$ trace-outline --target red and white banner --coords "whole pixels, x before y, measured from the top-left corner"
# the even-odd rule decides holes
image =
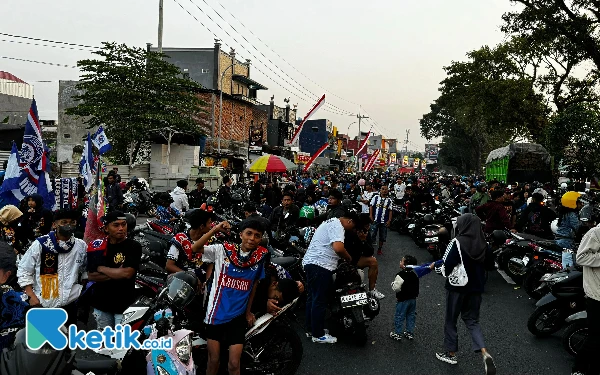
[[[325,93],[321,98],[316,104],[308,113],[303,119],[301,123],[296,130],[296,131],[293,136],[288,142],[288,146],[294,144],[294,143],[299,135],[306,121],[310,119],[318,110],[319,108],[325,104]]]
[[[328,148],[329,144],[327,141],[318,151],[317,151],[305,165],[303,171],[307,171],[315,160],[318,157]]]
[[[364,171],[367,172],[371,170],[374,165],[375,162],[378,158],[380,152],[379,148],[378,150],[375,150],[375,151],[367,161],[364,167]]]
[[[358,150],[356,154],[357,155],[359,155],[363,150],[366,146],[371,133],[371,129],[367,134],[367,135],[360,145]]]

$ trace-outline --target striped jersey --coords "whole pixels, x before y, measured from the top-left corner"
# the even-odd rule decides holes
[[[373,207],[373,218],[375,223],[385,223],[389,218],[390,213],[392,204],[392,201],[390,197],[384,198],[379,195],[376,195],[371,199],[370,206]]]

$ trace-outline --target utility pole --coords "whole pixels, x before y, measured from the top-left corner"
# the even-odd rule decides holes
[[[164,0],[159,0],[159,14],[158,35],[158,52],[162,54],[163,30],[163,8]]]
[[[361,120],[369,118],[368,116],[362,116],[359,114],[357,114],[358,122],[358,146],[360,149],[361,139]],[[357,160],[357,172],[359,172],[361,168],[362,163],[362,159],[357,155],[356,154]]]
[[[405,149],[405,153],[407,153],[408,149],[409,135],[410,131],[408,128],[406,131]]]

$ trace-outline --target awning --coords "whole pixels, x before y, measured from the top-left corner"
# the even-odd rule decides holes
[[[249,89],[262,90],[267,90],[268,88],[253,80],[245,76],[241,75],[233,75],[232,78],[233,80],[244,84],[248,86]]]

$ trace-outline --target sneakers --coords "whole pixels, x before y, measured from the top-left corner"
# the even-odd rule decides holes
[[[370,294],[373,298],[377,299],[381,299],[385,298],[385,295],[380,292],[379,292],[376,288],[371,291],[370,290]]]
[[[436,356],[438,360],[454,365],[455,365],[459,362],[457,362],[457,357],[456,355],[452,355],[448,352],[445,352],[441,353],[436,353]]]
[[[584,373],[579,371],[574,371],[576,372],[572,372],[571,375],[585,375]]]
[[[485,370],[486,375],[495,375],[496,373],[496,369],[494,361],[492,357],[489,353],[485,352],[483,355],[483,358]]]
[[[325,335],[319,338],[313,337],[312,336],[312,341],[315,343],[325,343],[332,344],[337,342],[337,338],[333,337],[327,333]]]
[[[409,340],[413,340],[414,338],[413,334],[409,332],[404,332],[404,336]]]
[[[306,337],[308,338],[312,338],[312,333],[310,331],[306,331],[308,332],[305,332]],[[328,329],[324,329],[324,332],[326,335],[329,334],[329,330]]]
[[[391,338],[397,341],[401,341],[402,340],[402,336],[401,335],[394,332],[390,332],[390,338]]]

